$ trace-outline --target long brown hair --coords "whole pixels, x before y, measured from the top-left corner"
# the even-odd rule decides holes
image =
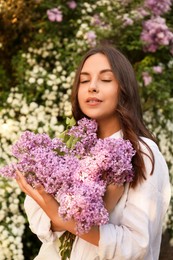
[[[125,139],[130,140],[136,152],[132,162],[135,173],[135,176],[131,186],[134,187],[140,182],[146,179],[145,174],[145,166],[142,154],[143,153],[140,148],[139,141],[143,143],[149,151],[149,155],[146,155],[151,159],[152,167],[151,174],[153,173],[154,165],[154,157],[152,152],[150,148],[144,141],[141,137],[146,137],[154,141],[156,140],[146,127],[143,121],[141,104],[138,90],[138,86],[137,82],[133,68],[131,64],[128,60],[120,51],[115,48],[107,45],[103,46],[96,47],[88,51],[83,58],[77,70],[72,91],[71,101],[72,103],[72,112],[74,117],[77,121],[86,116],[81,110],[78,101],[78,96],[79,80],[81,71],[86,59],[92,55],[99,53],[104,54],[107,58],[109,62],[115,77],[118,81],[120,90],[118,104],[116,110],[117,114],[118,113],[124,140]]]

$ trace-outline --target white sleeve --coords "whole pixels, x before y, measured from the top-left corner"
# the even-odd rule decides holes
[[[140,184],[134,189],[130,188],[128,191],[127,197],[119,225],[115,225],[110,223],[100,226],[100,238],[98,252],[99,250],[99,259],[103,260],[104,259],[132,260],[147,259],[158,259],[162,230],[162,225],[163,219],[169,204],[171,194],[170,187],[169,176],[167,166],[163,157],[155,144],[152,148],[155,159],[155,166],[153,175],[150,175],[151,165],[150,161],[145,155],[144,157],[147,179]],[[152,254],[155,258],[150,258]]]
[[[24,202],[24,206],[29,223],[29,226],[32,232],[35,233],[42,242],[51,242],[55,240],[63,234],[63,232],[53,232],[51,229],[51,224],[50,220],[44,211],[40,207],[31,197],[27,196],[26,197]]]

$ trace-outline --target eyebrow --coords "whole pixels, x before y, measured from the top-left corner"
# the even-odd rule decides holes
[[[113,73],[111,69],[103,69],[105,70],[101,70],[100,73],[101,74],[108,72],[109,72]],[[80,75],[89,75],[91,73],[85,72],[81,72]]]

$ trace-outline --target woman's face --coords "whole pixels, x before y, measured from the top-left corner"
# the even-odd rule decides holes
[[[110,65],[106,56],[100,53],[98,53],[89,57],[85,62],[81,71],[80,78],[78,93],[78,100],[80,108],[84,114],[90,118],[95,119],[98,121],[103,120],[115,120],[115,113],[117,105],[118,99],[118,92],[119,88],[118,83],[113,73]]]

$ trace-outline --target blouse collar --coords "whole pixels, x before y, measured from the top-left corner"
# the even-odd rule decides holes
[[[117,139],[119,138],[123,138],[123,133],[121,129],[120,130],[116,132],[109,137]]]

